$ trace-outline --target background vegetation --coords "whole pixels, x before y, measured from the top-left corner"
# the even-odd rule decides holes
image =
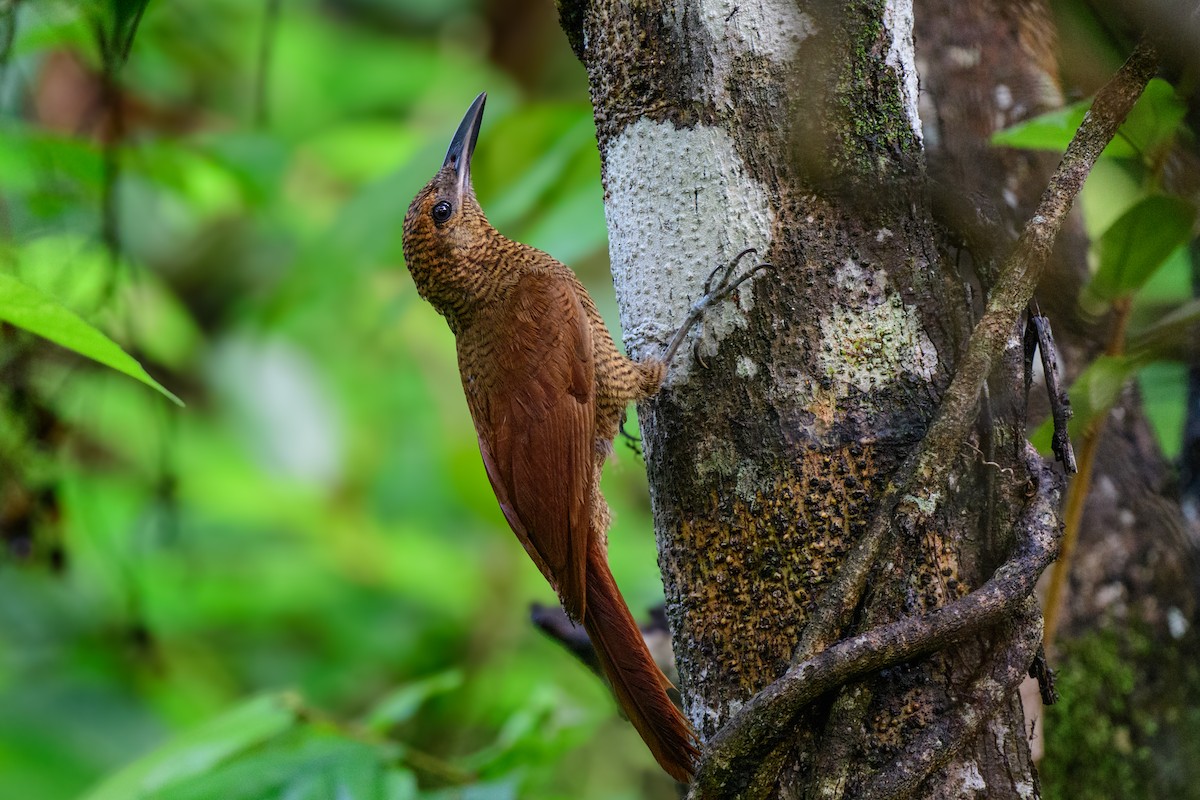
[[[281,797],[333,797],[340,782],[360,797],[417,797],[417,789],[474,785],[463,797],[561,796],[632,797],[665,781],[597,680],[528,623],[528,604],[554,598],[503,522],[482,470],[445,323],[417,297],[401,260],[401,221],[411,197],[438,167],[462,112],[480,89],[490,93],[474,178],[481,201],[505,233],[550,251],[579,269],[613,318],[597,151],[583,74],[546,6],[507,65],[484,10],[475,2],[287,2],[269,24],[270,4],[225,0],[150,2],[110,95],[105,92],[106,54],[96,31],[130,33],[134,19],[123,5],[41,1],[0,4],[0,34],[11,33],[0,71],[0,271],[44,292],[107,332],[188,405],[182,410],[146,387],[8,324],[0,334],[0,798],[75,798],[118,767],[230,709],[247,716],[157,760],[150,784],[178,786],[172,797]],[[635,610],[660,602],[644,474],[624,447],[605,487],[617,514],[611,538],[614,568]],[[218,765],[237,766],[237,754],[256,753],[264,786],[233,791]],[[118,783],[93,797],[133,798],[133,783]],[[292,758],[305,769],[266,768]],[[115,107],[125,130],[114,136]]]
[[[32,800],[158,798],[672,797],[673,791],[596,679],[528,624],[527,604],[554,598],[502,521],[481,468],[445,325],[416,295],[401,261],[400,225],[409,200],[437,168],[459,117],[478,90],[490,93],[473,175],[481,202],[500,231],[555,254],[580,272],[614,326],[598,161],[584,75],[558,29],[552,4],[402,0],[175,0],[171,2],[0,0],[0,280],[0,408],[0,797]],[[635,612],[661,601],[644,477],[637,457],[621,447],[604,487],[617,517],[610,539],[613,568]],[[110,336],[187,405],[181,409],[148,387],[47,341],[13,311],[16,288],[74,312]],[[1112,369],[1097,408],[1136,372],[1165,450],[1179,451],[1185,369],[1154,356]],[[1097,236],[1157,189],[1157,173],[1137,148],[1101,167],[1085,211]],[[1134,320],[1149,325],[1190,296],[1186,249],[1180,246],[1098,300],[1137,295]],[[1009,144],[1055,147],[1055,135],[1031,128]],[[1156,142],[1172,140],[1182,112]]]

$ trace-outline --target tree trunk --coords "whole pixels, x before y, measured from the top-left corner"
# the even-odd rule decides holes
[[[848,4],[687,0],[674,4],[597,2],[559,4],[564,28],[588,71],[603,169],[612,264],[626,345],[636,358],[658,355],[713,269],[749,246],[773,266],[744,284],[739,299],[707,313],[702,335],[673,362],[664,392],[640,411],[666,595],[686,711],[703,738],[709,738],[748,700],[788,669],[815,608],[870,521],[881,493],[928,428],[972,326],[971,303],[931,214],[917,105],[911,3],[859,1]],[[1037,790],[1014,686],[1029,661],[1028,640],[1038,621],[1025,620],[926,658],[869,676],[818,702],[799,718],[766,783],[729,786],[726,796],[852,797],[900,764],[930,755],[905,750],[938,720],[973,717],[966,733],[938,752],[918,794],[925,797],[1033,797]],[[884,544],[862,603],[833,638],[945,605],[980,585],[1005,555],[1026,486],[1019,338],[1003,368],[991,413],[1007,436],[986,438],[987,459],[976,446],[941,454],[956,465],[950,485],[902,499],[915,510]],[[986,707],[976,689],[989,678],[1003,681],[1002,702]]]
[[[1063,793],[1136,797],[1197,797],[1200,770],[1194,709],[1200,698],[1200,681],[1186,665],[1194,662],[1200,643],[1195,624],[1198,585],[1197,553],[1173,494],[1171,470],[1150,431],[1137,392],[1130,389],[1106,418],[1059,627],[1061,645],[1049,654],[1064,687],[1064,703],[1029,715],[1040,729],[1044,718],[1051,745],[1042,764],[1048,783]],[[916,44],[922,79],[922,110],[938,219],[965,241],[963,261],[980,264],[981,276],[1011,248],[1020,224],[1030,215],[1054,167],[1055,155],[995,148],[987,143],[992,132],[1061,105],[1052,16],[1042,2],[917,0]],[[1067,377],[1073,380],[1104,347],[1111,325],[1088,318],[1076,301],[1088,277],[1086,236],[1078,221],[1062,237],[1039,294],[1040,308],[1052,318]],[[1113,679],[1129,687],[1112,693]]]

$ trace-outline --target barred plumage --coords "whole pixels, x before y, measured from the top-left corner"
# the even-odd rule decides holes
[[[546,253],[503,237],[488,222],[471,189],[469,167],[485,96],[479,95],[459,127],[442,168],[412,202],[404,222],[404,254],[419,293],[444,316],[455,335],[461,378],[487,472],[506,520],[538,568],[557,591],[566,611],[585,626],[620,704],[662,767],[679,781],[689,780],[698,753],[696,736],[666,694],[669,683],[654,662],[608,568],[604,542],[610,514],[599,490],[600,472],[628,403],[653,395],[662,383],[666,367],[657,361],[635,362],[619,352],[591,297],[572,271]]]

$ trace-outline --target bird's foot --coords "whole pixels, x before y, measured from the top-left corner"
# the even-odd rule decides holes
[[[735,279],[734,275],[741,260],[750,253],[757,253],[756,248],[747,248],[742,251],[727,264],[721,264],[712,270],[704,284],[702,296],[694,302],[686,318],[673,337],[665,352],[663,362],[669,364],[692,327],[700,321],[709,307],[731,296],[740,286],[762,270],[775,268],[771,263],[762,262]],[[695,358],[703,364],[698,352],[694,352]]]

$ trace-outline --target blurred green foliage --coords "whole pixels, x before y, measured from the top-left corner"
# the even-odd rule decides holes
[[[1098,320],[1122,306],[1131,323],[1112,354],[1099,357],[1080,374],[1070,392],[1074,415],[1069,427],[1074,440],[1109,411],[1130,379],[1136,379],[1144,399],[1144,407],[1164,453],[1171,458],[1178,456],[1182,444],[1187,390],[1187,367],[1193,358],[1192,345],[1200,318],[1200,300],[1195,298],[1192,283],[1194,234],[1197,210],[1187,179],[1178,177],[1196,168],[1181,155],[1194,145],[1194,134],[1184,122],[1186,106],[1169,83],[1157,77],[1151,81],[1086,181],[1080,203],[1091,245],[1089,255],[1093,275],[1079,298],[1084,310]],[[1065,150],[1092,102],[1085,99],[995,133],[993,144],[1026,149]],[[1030,437],[1043,453],[1049,453],[1053,423],[1048,418]]]
[[[1057,673],[1059,702],[1045,709],[1046,757],[1039,766],[1041,789],[1047,800],[1106,800],[1117,797],[1135,800],[1196,797],[1200,768],[1200,664],[1193,646],[1162,648],[1142,623],[1133,623],[1124,629],[1093,632],[1062,643],[1061,663],[1066,667]],[[1157,668],[1140,673],[1129,665],[1153,660]],[[1139,675],[1149,685],[1138,686]]]
[[[533,82],[488,55],[507,51],[474,0],[434,5],[414,0],[293,0],[277,4],[236,0],[178,0],[139,2],[0,2],[0,281],[20,281],[106,333],[188,405],[181,410],[144,386],[29,333],[0,323],[0,797],[22,799],[672,797],[674,792],[597,680],[527,622],[528,603],[554,597],[503,522],[486,481],[459,386],[451,337],[442,320],[417,297],[402,263],[400,227],[409,200],[436,169],[462,111],[480,89],[489,91],[488,111],[475,159],[477,194],[499,229],[575,265],[612,320],[598,160],[584,74],[553,24],[517,48],[552,80]],[[604,488],[617,516],[610,540],[614,570],[634,611],[660,601],[644,471],[621,447]],[[137,29],[126,59],[117,42]]]
[[[0,0],[0,309],[16,307],[17,285],[53,301],[52,319],[0,322],[0,798],[118,800],[125,798],[669,798],[675,794],[599,682],[527,623],[528,602],[553,596],[502,521],[481,467],[445,324],[417,298],[402,263],[399,227],[409,200],[437,167],[463,110],[479,90],[489,91],[488,112],[474,162],[477,193],[498,228],[575,266],[613,322],[599,168],[584,77],[546,6],[474,0],[260,0]],[[1154,157],[1181,128],[1171,94],[1159,86],[1133,135],[1092,174],[1084,208],[1097,238],[1118,220],[1174,219],[1180,237],[1186,213],[1123,215],[1158,192]],[[604,486],[617,518],[610,538],[613,569],[635,611],[660,600],[644,472],[621,447]],[[1111,268],[1146,310],[1133,338],[1164,349],[1189,320],[1186,249],[1176,246],[1165,260],[1152,253],[1132,276],[1121,259]],[[181,410],[151,390],[36,335],[63,331],[64,319],[86,319],[188,404]],[[1136,365],[1165,444],[1176,448],[1182,416],[1182,367],[1158,357]],[[1097,407],[1121,386],[1133,367],[1105,362],[1092,373]],[[1046,129],[1074,130],[1066,117],[1045,122],[1023,146],[1045,146]],[[62,344],[94,356],[98,342],[79,330]],[[1160,241],[1134,226],[1124,241]],[[523,13],[543,24],[495,24]]]

